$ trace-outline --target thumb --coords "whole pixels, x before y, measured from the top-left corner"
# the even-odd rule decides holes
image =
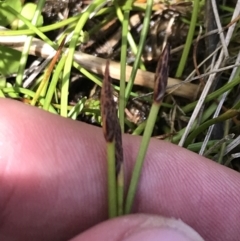
[[[199,234],[190,227],[181,221],[171,218],[166,218],[157,216],[141,214],[137,214],[135,215],[130,215],[117,218],[109,220],[93,227],[71,240],[72,241],[91,241],[95,240],[114,241],[167,241],[203,241]]]

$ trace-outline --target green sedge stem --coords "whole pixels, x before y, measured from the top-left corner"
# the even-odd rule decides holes
[[[22,83],[24,72],[26,65],[28,57],[28,53],[32,42],[33,36],[28,36],[25,43],[24,44],[22,53],[19,66],[17,75],[16,80],[16,85],[18,86],[22,86]],[[39,1],[38,2],[37,7],[31,23],[32,25],[36,25],[41,14],[43,6],[44,6],[45,2],[45,0],[41,0]]]
[[[105,16],[103,20],[88,31],[89,36],[91,36],[93,34],[97,34],[100,29],[105,25],[111,21],[115,16],[114,12],[110,12],[107,16]]]
[[[28,89],[23,88],[19,87],[7,87],[2,89],[3,93],[8,93],[8,94],[12,93],[14,94],[19,93],[25,95],[26,95],[33,98],[34,97],[36,93]],[[44,98],[40,96],[38,100],[41,105],[43,106],[44,104],[45,99]],[[57,111],[53,108],[54,107],[50,105],[49,112],[56,114],[57,114]],[[16,95],[15,99],[17,97]]]
[[[232,109],[229,110],[221,115],[215,118],[209,120],[202,124],[195,130],[189,135],[185,142],[185,145],[183,146],[187,147],[193,140],[196,137],[210,126],[217,123],[222,122],[234,117],[239,114],[239,111]]]
[[[218,163],[221,164],[222,164],[225,150],[226,150],[227,143],[225,142],[223,142],[221,146],[221,147],[218,158]],[[229,134],[230,126],[230,120],[228,120],[230,119],[226,120],[224,127],[224,136],[227,136]]]
[[[60,113],[62,117],[67,117],[68,113],[67,109],[68,101],[68,96],[70,77],[71,71],[75,49],[78,42],[79,35],[83,28],[91,13],[95,10],[97,6],[103,2],[103,0],[97,0],[92,3],[91,3],[87,9],[82,15],[77,24],[73,33],[73,36],[70,42],[69,46],[69,50],[66,61],[65,67],[63,73],[63,77],[61,93],[61,109]]]
[[[214,99],[215,99],[222,94],[229,90],[233,89],[233,87],[234,87],[240,83],[240,79],[238,76],[237,78],[233,78],[235,79],[231,82],[226,84],[222,87],[212,93],[207,96],[204,102],[205,103],[206,103]],[[195,107],[198,101],[196,101],[189,104],[182,108],[182,111],[185,113],[187,113],[193,110]]]
[[[222,94],[234,88],[234,86],[238,85],[240,81],[240,79],[239,77],[235,77],[233,81],[226,84],[225,85],[214,92],[208,95],[205,100],[204,103],[206,103],[210,101],[218,98],[219,102]],[[204,112],[202,119],[202,123],[207,120],[208,120],[210,116],[214,113],[217,107],[217,105],[218,104],[214,103]],[[197,103],[197,101],[193,102],[194,103],[189,104],[182,108],[183,113],[187,113],[194,109]],[[182,128],[172,139],[173,144],[174,143],[178,143],[180,139],[186,128]],[[238,105],[238,103],[231,108],[233,109],[239,109],[240,107],[240,101]],[[197,125],[197,122],[194,122],[192,129],[195,129]]]
[[[139,45],[137,53],[132,70],[129,81],[126,88],[125,99],[127,104],[128,98],[129,100],[130,93],[132,89],[136,75],[138,69],[139,63],[141,59],[142,53],[144,46],[147,34],[149,29],[151,16],[153,3],[153,0],[149,0],[148,2],[147,0],[147,5],[145,13],[145,17],[144,19],[143,26],[140,37]]]
[[[56,69],[54,73],[48,89],[45,100],[43,107],[43,109],[48,111],[49,107],[53,97],[54,93],[56,89],[57,84],[63,69],[66,60],[66,56],[64,53],[61,59],[57,65]]]
[[[144,130],[146,126],[146,121],[142,122],[133,132],[132,135],[141,135]]]
[[[144,132],[141,144],[139,150],[136,163],[134,167],[134,168],[129,188],[126,200],[125,213],[125,214],[129,214],[131,211],[133,205],[134,199],[136,193],[137,187],[139,180],[142,167],[145,157],[149,143],[158,114],[161,104],[161,103],[156,104],[155,102],[154,102],[151,108],[147,122]]]
[[[186,148],[189,150],[193,152],[197,152],[195,153],[199,152],[203,143],[204,142],[199,142],[191,144]],[[218,140],[209,140],[207,144],[207,148],[209,148],[213,146],[214,145],[216,145],[214,144],[220,141]],[[229,142],[231,141],[226,141],[227,144],[231,143]]]
[[[78,21],[82,13],[81,13],[69,18],[56,23],[45,26],[40,27],[38,28],[39,32],[47,32],[62,28],[63,27],[67,25],[70,25]],[[36,31],[32,29],[25,29],[23,30],[0,30],[0,36],[15,36],[26,35],[30,35],[36,33]],[[112,8],[110,7],[108,8],[102,9],[95,15],[97,16],[111,12],[112,12]],[[23,16],[21,20],[24,21],[25,17],[24,19]],[[3,6],[5,5],[1,4],[1,8]],[[16,13],[17,12],[12,13],[15,14],[17,17]],[[26,22],[25,24],[27,25]]]
[[[29,21],[25,18],[19,13],[17,12],[5,3],[3,3],[2,6],[4,8],[11,13],[15,15],[18,19],[22,20],[27,27],[32,30],[32,34],[36,34],[45,42],[51,46],[56,49],[57,48],[57,44],[54,43],[45,35],[35,26]],[[15,32],[13,31],[0,31],[0,35],[2,35],[11,36],[11,32]],[[18,33],[18,35],[24,31],[25,30],[20,30],[22,31],[14,31]]]
[[[138,51],[138,48],[130,32],[128,31],[127,35],[127,39],[133,53],[136,55]],[[117,11],[117,15],[120,22],[123,23],[124,17],[124,16],[120,8],[118,8]],[[140,58],[139,63],[140,67],[142,70],[146,70],[145,66],[144,65],[144,64]]]
[[[120,170],[117,177],[117,195],[118,201],[117,199],[118,212],[118,216],[124,215],[123,214],[123,210],[124,194],[124,168],[122,163],[121,162]]]
[[[126,72],[127,52],[127,38],[129,22],[130,8],[124,11],[124,15],[122,23],[122,36],[121,49],[121,53],[120,60],[121,58],[120,64],[121,62],[120,71],[120,80],[119,107],[119,121],[122,133],[124,133],[124,123],[125,111],[124,113],[125,105],[125,90],[126,76]],[[121,11],[120,7],[116,4],[116,12]]]
[[[195,30],[198,16],[199,8],[199,0],[195,0],[193,5],[194,5],[189,29],[185,45],[184,44],[184,49],[181,57],[177,71],[175,76],[177,77],[175,78],[179,78],[181,77],[186,64],[186,63],[189,53],[194,35]]]
[[[63,27],[67,25],[69,25],[76,22],[79,18],[80,15],[81,17],[81,14],[79,14],[75,16],[65,20],[63,20],[60,22],[45,26],[39,27],[38,30],[43,33],[43,32],[47,32],[55,30]],[[27,35],[31,35],[35,33],[36,32],[32,29],[26,29],[22,30],[1,30],[0,32],[0,36],[14,36]]]
[[[114,141],[112,142],[107,142],[107,155],[108,169],[107,174],[108,172],[108,210],[109,218],[112,218],[117,216],[117,198],[116,181],[116,177],[115,158],[115,145]]]

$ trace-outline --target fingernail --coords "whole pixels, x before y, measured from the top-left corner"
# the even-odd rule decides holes
[[[164,218],[159,221],[161,222],[156,222],[156,218],[152,218],[155,220],[149,220],[140,225],[137,229],[133,230],[125,235],[122,241],[204,241],[198,233],[180,220]],[[155,222],[150,222],[153,221]]]

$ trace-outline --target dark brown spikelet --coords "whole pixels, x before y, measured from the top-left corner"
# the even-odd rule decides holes
[[[116,174],[118,174],[120,170],[121,165],[123,161],[123,157],[122,138],[121,130],[118,118],[117,119],[117,114],[116,105],[113,99],[113,93],[111,83],[111,79],[109,75],[109,61],[107,61],[106,66],[105,74],[102,87],[101,94],[101,110],[102,120],[103,130],[104,136],[107,142],[111,142],[115,141],[115,150],[116,170]]]
[[[104,136],[107,142],[112,142],[114,141],[115,131],[116,130],[115,123],[117,118],[116,117],[116,107],[115,103],[113,99],[113,92],[111,84],[111,79],[109,75],[109,62],[108,60],[106,64],[105,75],[103,81],[101,92],[101,109],[102,123]]]
[[[115,121],[116,125],[115,138],[115,153],[116,169],[116,174],[118,174],[120,170],[120,168],[123,162],[123,152],[122,141],[122,137],[121,128],[118,120],[116,117],[116,123]]]
[[[170,45],[168,42],[165,47],[160,56],[157,67],[155,77],[154,91],[153,98],[154,102],[159,103],[161,102],[164,96],[166,90],[168,79],[169,66],[168,65],[169,61],[170,49]]]

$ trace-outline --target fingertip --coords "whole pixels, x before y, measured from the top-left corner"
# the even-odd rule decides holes
[[[189,226],[180,220],[172,218],[167,218],[159,216],[138,214],[139,215],[131,215],[110,220],[100,224],[80,235],[71,240],[72,241],[98,240],[113,241],[146,241],[144,240],[153,241],[176,241],[174,240],[183,241],[203,241],[203,238],[194,230]]]

